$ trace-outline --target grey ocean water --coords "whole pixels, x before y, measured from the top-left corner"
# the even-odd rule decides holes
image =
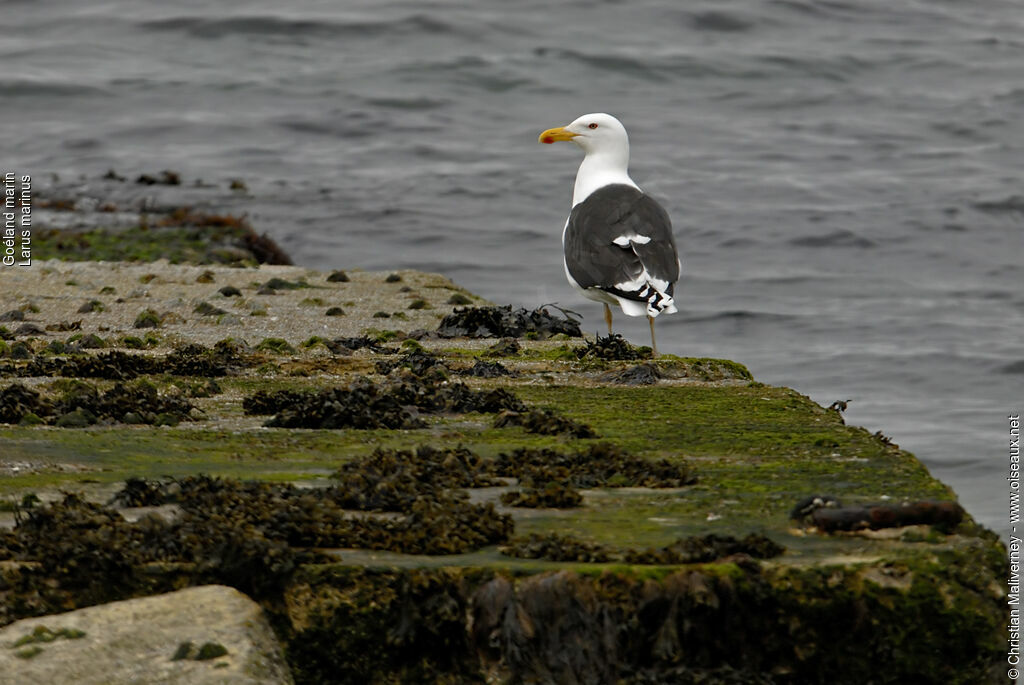
[[[211,207],[247,212],[258,230],[270,233],[299,263],[314,267],[415,268],[440,271],[491,300],[529,305],[556,302],[582,313],[591,332],[603,328],[599,306],[579,299],[564,282],[559,239],[580,154],[572,145],[538,146],[538,132],[594,110],[616,114],[632,133],[633,177],[668,206],[685,260],[677,315],[659,320],[659,345],[669,353],[739,359],[762,381],[793,386],[822,403],[851,398],[846,421],[884,432],[920,456],[982,522],[1007,534],[1008,412],[1022,409],[1024,290],[1020,264],[1024,223],[1024,8],[1017,0],[831,0],[752,0],[601,2],[402,2],[254,1],[74,2],[7,0],[0,44],[0,166],[34,174],[42,191],[51,172],[74,180],[83,195],[108,193],[99,177],[111,167],[130,175],[169,168],[219,184],[241,176],[250,195],[208,189],[200,200]],[[620,319],[624,334],[643,344],[647,323]]]

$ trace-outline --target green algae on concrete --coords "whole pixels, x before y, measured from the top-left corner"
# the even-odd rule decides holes
[[[80,639],[85,637],[86,633],[78,629],[64,627],[54,631],[45,626],[41,625],[35,628],[32,632],[25,635],[14,642],[12,648],[20,647],[28,644],[53,642],[59,639]]]
[[[466,380],[475,389],[505,388],[527,403],[592,427],[598,438],[579,440],[493,426],[493,416],[474,413],[425,416],[426,427],[413,430],[271,430],[241,410],[242,399],[259,390],[316,390],[343,385],[356,374],[373,374],[381,353],[364,350],[340,358],[306,333],[218,382],[224,392],[195,400],[203,416],[186,427],[104,426],[65,430],[42,426],[0,426],[5,462],[27,464],[0,479],[0,496],[13,503],[29,492],[83,491],[104,500],[127,477],[187,476],[201,472],[217,476],[323,483],[340,464],[380,448],[410,449],[418,445],[462,445],[489,460],[522,447],[569,451],[607,440],[643,458],[685,461],[697,475],[697,483],[674,489],[602,488],[583,491],[582,507],[569,510],[542,509],[515,513],[516,535],[557,533],[618,549],[660,547],[688,535],[758,533],[787,548],[783,555],[763,562],[741,557],[677,566],[565,563],[508,558],[493,545],[460,555],[431,556],[342,549],[339,563],[299,566],[281,589],[260,596],[285,641],[298,682],[593,682],[901,683],[994,683],[1006,636],[1005,552],[995,537],[968,519],[949,535],[921,526],[900,530],[830,535],[800,529],[787,517],[795,502],[809,495],[831,495],[849,503],[956,498],[918,460],[882,437],[851,425],[796,391],[755,383],[744,366],[730,361],[664,357],[656,362],[664,377],[648,387],[625,387],[602,379],[602,374],[630,364],[578,358],[575,341],[518,341],[518,350],[500,358],[517,376]],[[0,599],[9,600],[10,617],[116,598],[47,586],[46,576],[31,568],[0,561]],[[486,358],[495,341],[429,340],[399,345],[407,330],[376,331],[390,361],[401,351],[434,352],[454,371]],[[138,595],[202,581],[204,573],[186,565],[154,565],[129,571],[125,586],[103,591]],[[473,490],[471,497],[496,502],[503,489]],[[158,352],[171,341],[153,339]],[[154,376],[163,391],[171,380]]]
[[[260,263],[291,264],[290,258],[267,237],[256,234],[244,218],[231,216],[196,213],[183,209],[170,214],[153,225],[144,220],[137,225],[123,229],[100,227],[78,230],[37,229],[33,235],[33,256],[37,261],[55,258],[74,261],[85,260],[139,262],[148,262],[163,258],[173,263],[254,265]]]

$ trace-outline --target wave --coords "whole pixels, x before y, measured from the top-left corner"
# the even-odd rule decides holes
[[[103,88],[67,82],[48,82],[19,79],[0,80],[0,98],[17,97],[23,97],[58,96],[63,97],[106,96],[110,94]]]
[[[357,137],[365,135],[365,128],[351,129],[345,126],[341,118],[329,121],[323,120],[318,121],[293,117],[282,117],[272,121],[273,125],[284,130],[304,134],[328,135],[343,138]]]
[[[735,237],[722,240],[717,245],[721,248],[741,248],[758,246],[763,245],[763,241],[748,237]]]
[[[879,66],[864,58],[850,54],[820,54],[808,56],[801,56],[782,54],[765,54],[755,56],[758,67],[762,72],[762,77],[778,77],[782,72],[804,77],[819,78],[835,82],[846,82],[856,75],[874,70]],[[886,57],[879,61],[886,61]]]
[[[805,317],[783,314],[745,310],[729,310],[714,313],[685,315],[681,317],[676,317],[672,320],[679,323],[684,323],[731,322],[791,322]]]
[[[289,36],[298,38],[347,36],[369,38],[379,38],[383,36],[415,34],[446,34],[456,32],[452,25],[427,15],[415,14],[395,19],[381,20],[360,20],[342,21],[324,18],[312,19],[295,19],[270,15],[258,15],[224,18],[212,18],[197,16],[187,16],[145,21],[138,24],[141,29],[157,32],[183,32],[198,38],[214,39],[232,35]]]
[[[418,95],[394,95],[390,96],[382,96],[366,98],[365,100],[366,104],[378,107],[402,110],[421,110],[436,109],[448,105],[450,101],[444,98],[430,97]]]
[[[906,22],[915,21],[919,23],[932,20],[946,24],[952,21],[963,23],[959,17],[943,10],[942,3],[921,3],[915,7],[903,2],[881,3],[865,3],[852,0],[770,0],[769,5],[791,12],[796,15],[818,19],[845,20],[852,23],[883,22],[889,23],[898,20]]]
[[[746,32],[754,29],[755,23],[736,14],[719,10],[710,10],[696,13],[690,18],[690,24],[695,30],[702,31],[731,33]]]
[[[668,78],[656,65],[656,61],[651,59],[647,56],[640,57],[602,52],[587,52],[563,49],[552,50],[556,57],[566,58],[607,73],[615,73],[652,82],[666,82]]]
[[[970,203],[973,208],[988,214],[1024,214],[1024,196],[1020,195],[1013,195],[999,200],[986,200]]]
[[[878,246],[876,242],[847,229],[841,229],[826,234],[803,236],[788,240],[787,244],[798,247],[810,247],[814,248],[829,247],[841,247],[870,248]]]
[[[1006,374],[1019,374],[1024,375],[1024,359],[1022,359],[999,367],[998,372]]]
[[[438,79],[451,86],[453,92],[472,90],[476,95],[479,89],[492,93],[500,93],[536,85],[533,75],[524,73],[521,69],[509,67],[502,59],[489,55],[464,54],[466,55],[448,56],[438,59],[404,59],[389,69],[383,77],[399,84],[421,86],[425,83],[439,83]]]
[[[741,273],[709,273],[691,274],[687,273],[688,262],[686,253],[683,257],[683,269],[688,289],[699,284],[703,287],[714,288],[741,283],[747,286],[758,285],[790,285],[815,284],[822,285],[838,279],[835,273],[779,273],[775,274],[746,270]]]

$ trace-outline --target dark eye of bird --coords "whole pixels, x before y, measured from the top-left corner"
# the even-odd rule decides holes
[[[588,125],[590,129],[594,129],[598,128],[598,124],[596,123],[592,123]]]

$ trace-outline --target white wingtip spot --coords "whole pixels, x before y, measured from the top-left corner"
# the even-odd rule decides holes
[[[612,242],[618,246],[624,248],[630,247],[631,243],[642,245],[650,242],[651,238],[647,236],[643,236],[635,234],[630,235],[622,235],[614,239]]]

